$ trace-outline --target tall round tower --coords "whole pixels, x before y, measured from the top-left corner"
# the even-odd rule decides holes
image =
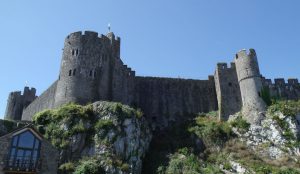
[[[246,120],[251,123],[256,123],[258,122],[261,115],[266,109],[266,105],[262,98],[261,99],[262,81],[261,76],[257,59],[256,53],[254,49],[249,49],[249,52],[245,51],[247,50],[242,50],[237,53],[236,56],[235,60],[237,75],[240,87],[241,94],[243,106],[243,114]]]
[[[57,89],[55,97],[54,107],[56,107],[69,102],[73,102],[81,104],[86,104],[86,103],[101,99],[105,100],[109,99],[110,80],[109,82],[111,62],[111,42],[109,38],[103,35],[98,37],[98,33],[89,31],[86,31],[84,34],[77,32],[70,34],[65,40],[60,70],[59,79],[57,85]]]

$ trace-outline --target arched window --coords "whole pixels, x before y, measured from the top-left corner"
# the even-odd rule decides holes
[[[14,136],[12,139],[10,153],[8,160],[8,168],[15,170],[26,171],[34,171],[37,169],[38,165],[40,151],[41,141],[29,130],[27,130],[23,132]]]

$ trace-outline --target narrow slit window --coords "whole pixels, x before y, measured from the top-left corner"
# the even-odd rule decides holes
[[[73,76],[77,75],[76,74],[76,69],[74,69],[73,72]]]
[[[94,77],[96,77],[96,71],[94,71]]]
[[[92,70],[91,69],[89,75],[91,78],[92,74]]]
[[[76,57],[78,54],[78,49],[76,49]]]
[[[72,49],[72,55],[74,55],[74,49]]]
[[[69,76],[73,75],[72,74],[72,70],[69,70]]]

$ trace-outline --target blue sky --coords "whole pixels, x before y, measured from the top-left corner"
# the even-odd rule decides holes
[[[1,0],[0,5],[0,49],[1,53],[0,84],[0,119],[4,114],[8,95],[10,91],[23,90],[26,81],[37,90],[38,94],[44,91],[58,76],[60,62],[64,40],[69,33],[82,30],[91,30],[103,33],[107,33],[107,24],[111,23],[112,31],[121,38],[121,56],[124,62],[136,71],[137,75],[147,76],[180,77],[184,78],[207,79],[208,75],[213,74],[217,62],[230,62],[237,51],[244,48],[255,48],[257,52],[262,74],[268,78],[283,77],[288,78],[293,77],[300,78],[300,71],[299,67],[300,61],[299,49],[300,45],[300,1],[296,0],[285,1],[281,0],[183,0],[95,0],[51,0],[46,1],[34,0]]]

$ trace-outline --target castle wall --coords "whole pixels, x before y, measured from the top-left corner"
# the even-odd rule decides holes
[[[275,82],[274,84],[271,79],[267,79],[263,78],[263,84],[264,86],[269,88],[270,96],[273,98],[275,98],[287,100],[299,100],[300,98],[300,85],[298,79],[288,79],[288,82],[286,83],[285,79],[281,78],[278,78],[274,80]]]
[[[133,103],[134,99],[134,88],[135,72],[133,71],[125,65],[123,63],[121,59],[115,59],[115,61],[113,71],[112,90],[112,101],[115,101],[130,105]]]
[[[37,98],[29,105],[23,110],[22,119],[23,120],[32,120],[32,116],[36,113],[42,111],[46,109],[52,109],[54,106],[54,99],[56,91],[57,83],[57,81],[55,81],[50,87]]]
[[[234,114],[240,111],[242,107],[242,102],[241,97],[240,88],[237,77],[236,68],[234,63],[231,63],[231,67],[227,67],[227,63],[217,63],[217,68],[214,75],[216,91],[218,103],[219,113],[219,119],[222,120],[228,120],[229,116],[230,115]]]
[[[203,112],[207,112],[217,110],[217,101],[214,80],[211,76],[209,80],[201,80],[179,79],[166,78],[146,77],[135,77],[135,89],[136,95],[135,102],[137,106],[141,108],[145,115],[148,120],[152,123],[159,127],[166,127],[173,122],[180,120],[189,119],[189,114],[193,114]]]

